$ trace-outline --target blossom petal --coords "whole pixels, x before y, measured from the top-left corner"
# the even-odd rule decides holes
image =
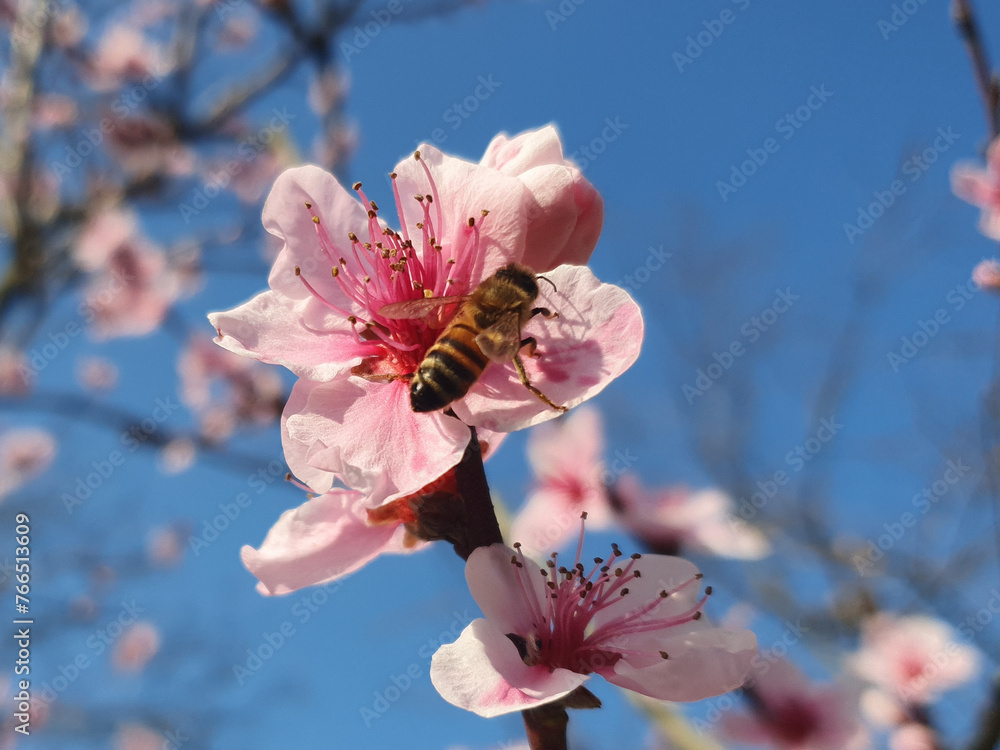
[[[460,276],[468,281],[468,289],[438,290],[442,294],[468,294],[481,280],[506,263],[521,261],[524,256],[527,227],[527,207],[530,197],[519,180],[492,169],[444,154],[432,145],[420,144],[421,159],[430,168],[437,190],[438,200],[429,207],[432,222],[437,222],[437,210],[441,210],[444,228],[435,226],[438,242],[455,253],[458,268],[468,268],[470,272]],[[406,225],[411,233],[419,232],[414,226],[424,220],[423,208],[412,196],[430,194],[431,188],[420,162],[411,157],[400,162],[396,167],[397,179]],[[476,220],[480,233],[480,257],[467,266],[463,263],[461,250],[473,231],[467,226],[470,217]],[[418,234],[410,237],[419,248],[421,238]],[[490,211],[488,216],[482,217],[482,210]]]
[[[541,608],[546,600],[544,579],[540,572],[541,568],[531,560],[524,560],[522,569],[511,563],[512,550],[501,543],[475,549],[467,560],[465,572],[469,589],[483,613],[504,632],[524,633],[530,631],[532,626],[532,610]],[[534,595],[534,602],[526,601],[524,590],[519,580],[528,582]]]
[[[540,271],[548,270],[563,264],[585,264],[590,257],[597,242],[603,222],[603,202],[598,192],[583,176],[574,163],[564,158],[560,137],[555,127],[551,125],[510,138],[504,134],[498,135],[489,145],[480,164],[496,168],[504,174],[519,176],[532,198],[528,211],[529,220],[524,263]]]
[[[556,404],[572,407],[594,396],[631,366],[638,356],[643,336],[643,320],[638,306],[625,291],[613,285],[601,283],[588,268],[580,266],[562,266],[545,274],[557,285],[558,292],[544,290],[539,303],[559,313],[553,320],[537,316],[525,327],[524,336],[535,336],[539,345],[539,358],[522,356],[530,381]],[[464,422],[507,433],[555,418],[560,413],[539,400],[520,383],[513,362],[503,366],[491,365],[465,398],[452,405],[455,412]]]
[[[286,594],[301,588],[335,580],[355,571],[380,554],[413,551],[418,547],[405,547],[403,541],[405,531],[401,525],[369,525],[367,521],[365,497],[362,493],[337,489],[312,499],[297,508],[285,511],[268,533],[259,550],[249,546],[242,547],[241,558],[244,564],[260,581],[258,589],[262,594],[273,595]]]
[[[458,420],[440,413],[416,414],[410,408],[408,382],[400,380],[386,383],[351,377],[322,383],[300,379],[294,386],[282,418],[282,440],[287,462],[295,475],[315,490],[324,491],[331,486],[334,474],[350,486],[365,493],[382,487],[386,501],[415,492],[444,474],[461,460],[470,438],[469,428]]]
[[[361,357],[369,352],[344,325],[326,331],[308,330],[302,321],[308,304],[305,300],[294,301],[274,292],[264,292],[230,311],[209,314],[209,320],[223,335],[215,341],[227,350],[265,362],[285,366],[298,376],[319,381],[329,380],[347,372],[361,361]]]
[[[313,164],[286,170],[277,178],[265,203],[262,215],[264,227],[268,232],[284,241],[285,245],[268,278],[269,287],[293,299],[306,299],[311,295],[291,271],[297,264],[316,281],[314,285],[335,305],[341,299],[339,288],[330,275],[331,258],[350,257],[349,233],[354,232],[361,236],[368,226],[367,211],[354,194],[347,191],[333,175]],[[322,249],[310,211],[306,207],[307,202],[311,204],[328,236],[334,244],[329,255]]]
[[[432,659],[430,673],[432,682],[445,701],[487,718],[523,710],[559,699],[586,681],[588,677],[560,668],[552,670],[543,666],[528,667],[521,659],[515,646],[500,629],[487,620],[478,619],[466,627],[454,643],[441,646]]]
[[[997,197],[997,188],[986,172],[970,164],[959,164],[952,168],[951,177],[952,190],[960,198],[972,204],[982,207],[986,207],[995,204]]]
[[[617,685],[660,700],[683,701],[696,701],[736,689],[744,684],[756,655],[756,639],[752,632],[745,630],[732,631],[705,625],[682,633],[670,634],[658,640],[658,645],[670,658],[657,657],[652,663],[635,665],[629,657],[619,660],[612,669],[600,672],[608,681]]]

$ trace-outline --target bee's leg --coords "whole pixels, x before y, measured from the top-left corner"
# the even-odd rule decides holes
[[[533,337],[528,337],[520,341],[520,348],[528,347],[527,355],[533,358],[539,357],[540,355],[536,353],[537,347],[537,340]]]
[[[399,374],[391,373],[373,374],[375,373],[362,374],[354,373],[366,380],[373,382],[392,382],[398,380],[411,380],[414,376],[415,373],[411,373]]]
[[[531,317],[541,314],[544,318],[550,319],[558,316],[558,312],[552,312],[546,308],[540,307],[531,309]]]
[[[557,405],[553,402],[543,393],[531,384],[525,370],[519,354],[514,354],[513,361],[518,375],[521,382],[531,393],[548,406],[560,412],[566,412],[568,407]],[[527,340],[534,343],[534,339]]]

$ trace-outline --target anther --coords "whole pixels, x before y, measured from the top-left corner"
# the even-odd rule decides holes
[[[307,209],[311,209],[312,207],[312,206],[311,202],[307,201],[305,202],[305,206]]]
[[[604,562],[603,558],[597,557],[594,558],[594,563],[599,565],[600,564]]]
[[[468,220],[468,226],[471,228],[475,226],[475,219],[471,216]]]
[[[522,545],[520,542],[515,542],[511,545],[514,549],[519,550],[521,549]]]
[[[707,586],[705,590],[705,594],[710,596],[713,592],[713,590],[712,586]]]
[[[362,183],[360,181],[355,183],[352,186],[355,191],[359,191],[362,187]]]
[[[376,214],[375,211],[371,210],[369,210],[368,213],[368,218],[370,219],[375,218]]]
[[[339,274],[339,268],[337,267],[332,267],[331,272],[331,274],[333,278],[337,278]]]
[[[350,241],[353,243],[358,241],[357,235],[353,232],[349,232],[348,236]]]
[[[220,327],[216,327],[217,334],[219,339],[223,339],[223,335]]]
[[[587,511],[582,511],[580,517],[582,520],[586,520],[588,518],[588,514]]]
[[[481,213],[482,217],[484,217],[488,216],[489,212],[488,210],[482,210]]]
[[[697,611],[693,616],[692,620],[699,620],[702,618],[702,614],[704,614],[700,611]]]
[[[665,590],[661,590],[659,594],[660,598],[665,598],[669,597],[669,593]]]
[[[419,161],[421,157],[420,151],[418,150],[417,149],[414,153],[414,158]]]
[[[623,596],[629,593],[629,589],[627,587],[620,590],[620,596]]]
[[[641,576],[641,572],[640,570],[637,570],[633,571],[633,576],[636,578],[640,578]]]
[[[373,210],[377,212],[379,210],[377,205],[375,201],[374,200],[370,200],[370,205]]]
[[[316,225],[320,224],[320,220],[318,216],[313,216],[312,219],[313,223],[318,224]]]
[[[669,657],[667,652],[661,650],[659,653],[664,660],[667,660]]]
[[[700,580],[703,579],[704,575],[703,573],[699,572],[700,573],[696,573],[694,577],[696,580]]]
[[[638,553],[633,553],[630,557],[631,559],[636,560],[640,559],[642,554]]]
[[[397,175],[398,174],[394,172],[390,172],[389,175],[391,179],[396,179]]]
[[[299,266],[297,264],[294,268],[294,273],[297,278],[301,275],[301,271]]]

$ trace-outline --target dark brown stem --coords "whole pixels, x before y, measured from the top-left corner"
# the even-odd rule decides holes
[[[981,40],[977,23],[971,7],[971,0],[953,0],[952,15],[954,22],[964,42],[972,64],[977,86],[984,106],[990,140],[1000,135],[1000,88],[996,79],[992,74],[986,52]]]
[[[567,750],[567,737],[568,715],[565,708],[558,704],[548,704],[523,711],[522,714],[530,750]]]
[[[461,462],[455,470],[458,493],[463,498],[466,518],[462,538],[454,543],[456,554],[467,560],[475,548],[503,542],[502,536],[491,499],[490,492],[484,469],[481,448],[475,428],[473,426],[469,445]]]
[[[989,695],[989,700],[987,705],[980,715],[978,723],[978,731],[969,743],[967,750],[992,750],[1000,744],[1000,672],[994,678]]]

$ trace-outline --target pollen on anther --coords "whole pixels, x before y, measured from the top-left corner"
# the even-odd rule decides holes
[[[300,267],[296,265],[294,268],[294,273],[297,278],[301,275],[301,271]]]
[[[357,242],[358,240],[357,235],[353,232],[349,232],[348,236],[350,241],[353,242]]]
[[[375,201],[374,200],[370,200],[370,205],[373,210],[377,212],[379,210],[377,205]]]
[[[629,593],[629,589],[626,587],[627,588],[623,588],[620,592],[620,596],[624,596]]]
[[[320,224],[320,220],[318,216],[313,216],[312,219],[313,223],[318,224],[316,225]]]
[[[713,590],[712,586],[707,586],[705,590],[705,594],[708,595],[712,595],[713,591]]]
[[[312,207],[312,203],[308,201],[305,202],[305,206],[307,209],[311,209]]]
[[[356,191],[360,190],[362,188],[362,184],[359,180],[359,182],[354,183],[352,187]]]
[[[414,156],[415,160],[420,160],[421,156],[420,151],[418,150],[414,152]]]
[[[488,216],[490,212],[487,210],[482,210],[481,213],[482,217],[484,217]]]
[[[292,476],[291,472],[286,472],[285,479],[285,481],[291,481],[292,477]]]
[[[337,267],[332,267],[331,270],[331,274],[333,278],[337,278],[339,274],[339,268]]]
[[[582,511],[580,517],[582,520],[586,520],[588,517],[588,512],[586,511]]]
[[[696,611],[692,618],[694,620],[699,620],[701,619],[703,614],[701,611]]]
[[[636,578],[640,578],[641,576],[641,572],[640,570],[637,570],[633,571],[633,576]]]
[[[603,563],[604,562],[603,558],[597,557],[594,558],[594,563],[599,565]]]
[[[660,598],[665,598],[669,597],[669,592],[665,590],[661,590],[659,594]]]
[[[703,579],[704,575],[703,573],[699,572],[700,573],[696,573],[694,577],[696,580],[700,580]]]
[[[633,553],[630,557],[631,559],[636,560],[640,559],[642,554],[638,553]]]
[[[392,171],[389,175],[391,179],[396,179],[397,177],[397,173],[393,172]]]
[[[468,220],[468,226],[471,228],[475,226],[475,219],[471,216]]]
[[[515,541],[512,545],[513,549],[519,550],[522,546],[522,545],[519,541]]]
[[[670,659],[669,658],[668,653],[664,651],[660,650],[659,653],[664,660]]]

